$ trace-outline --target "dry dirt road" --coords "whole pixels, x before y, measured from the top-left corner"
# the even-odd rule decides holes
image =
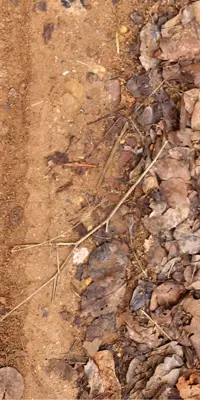
[[[82,215],[81,201],[88,201],[87,194],[95,194],[96,183],[107,155],[107,149],[103,147],[93,155],[95,145],[104,133],[104,121],[93,125],[86,124],[110,111],[114,108],[109,95],[105,88],[105,81],[119,75],[127,66],[121,54],[117,54],[115,40],[117,27],[122,23],[126,23],[134,6],[133,2],[121,1],[119,7],[115,6],[111,0],[94,0],[89,8],[84,8],[79,0],[74,1],[70,8],[66,8],[60,0],[52,0],[36,2],[32,0],[0,0],[1,12],[0,33],[0,52],[1,56],[0,81],[1,86],[0,101],[0,208],[0,269],[1,273],[0,310],[2,316],[22,301],[47,280],[56,271],[57,261],[55,248],[51,246],[42,246],[13,253],[12,248],[17,244],[43,242],[53,238],[68,230],[72,225],[75,217]],[[70,351],[78,351],[80,333],[72,322],[78,306],[78,298],[71,283],[75,270],[74,265],[69,265],[60,279],[55,300],[51,301],[52,285],[48,286],[10,316],[0,323],[0,364],[16,367],[25,378],[25,390],[24,399],[76,399],[76,389],[47,368],[51,358],[59,358]],[[46,157],[57,151],[63,152],[67,149],[70,162],[86,160],[99,165],[95,168],[84,170],[59,166],[49,168]],[[56,192],[59,187],[69,181],[73,183],[66,191]],[[63,235],[62,240],[73,240],[77,238],[75,234]],[[67,255],[68,249],[63,248],[59,255],[61,261]],[[61,316],[62,311],[66,311],[67,319]],[[94,72],[101,78],[96,81]]]

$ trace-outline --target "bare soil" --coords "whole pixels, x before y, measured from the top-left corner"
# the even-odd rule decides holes
[[[1,204],[0,223],[0,270],[1,274],[0,309],[2,315],[23,300],[49,278],[56,271],[57,265],[55,247],[44,246],[12,253],[13,246],[24,243],[40,243],[57,236],[71,228],[76,218],[81,216],[91,208],[89,195],[96,195],[96,184],[110,150],[103,142],[97,147],[112,119],[107,118],[91,125],[87,124],[107,114],[112,114],[115,108],[105,87],[105,82],[116,77],[123,83],[137,67],[129,50],[129,44],[134,39],[135,28],[129,17],[130,13],[141,7],[147,11],[150,4],[121,0],[119,6],[114,6],[111,0],[92,0],[89,8],[84,8],[78,0],[74,2],[70,8],[65,8],[59,0],[46,2],[47,11],[39,11],[34,0],[1,0],[0,45],[1,62],[0,75],[1,88],[0,101],[1,128],[0,155],[0,200]],[[14,366],[21,372],[25,380],[25,399],[76,399],[76,390],[74,385],[60,378],[53,372],[47,372],[48,362],[53,358],[62,358],[65,354],[81,352],[80,332],[73,323],[74,317],[79,306],[79,299],[72,284],[76,267],[69,265],[60,279],[55,300],[51,302],[52,288],[51,284],[0,324],[0,364]],[[95,168],[81,169],[58,166],[50,170],[46,158],[56,151],[63,152],[67,149],[70,162],[86,162],[96,164]],[[116,32],[122,24],[129,28],[128,33],[120,38],[120,55],[116,50]],[[73,183],[65,191],[57,193],[57,189],[69,181]],[[64,240],[76,240],[78,235],[70,233],[60,238]],[[69,252],[65,246],[58,255],[62,261]],[[100,79],[87,79],[90,71],[96,72]],[[127,93],[123,93],[121,105],[126,104],[129,100]],[[61,311],[67,311],[68,319],[61,318]],[[105,190],[99,194],[100,199],[106,192]],[[82,211],[82,202],[86,207]]]

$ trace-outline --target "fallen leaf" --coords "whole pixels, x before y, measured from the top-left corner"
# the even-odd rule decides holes
[[[55,29],[55,28],[54,24],[50,23],[48,23],[44,25],[43,34],[44,42],[47,43],[50,39],[51,41],[52,34]]]
[[[158,27],[154,24],[148,22],[142,29],[140,33],[140,39],[141,43],[140,50],[140,61],[142,65],[145,69],[147,71],[152,68],[156,66],[159,62],[154,56],[155,51],[157,50],[160,37],[160,33]]]
[[[111,352],[107,350],[102,351],[98,351],[93,360],[89,360],[85,367],[85,372],[87,376],[90,389],[90,398],[97,398],[98,395],[101,394],[101,400],[114,399],[121,399],[121,386],[116,376],[115,370],[115,366],[113,356]]]
[[[173,235],[174,235],[174,239],[176,239],[178,243],[179,247],[180,250],[182,254],[188,253],[191,254],[197,254],[200,250],[200,229],[199,229],[194,232],[193,232],[191,227],[189,221],[186,221],[176,228]]]
[[[161,385],[162,384],[167,384],[172,387],[177,383],[179,377],[181,372],[181,368],[179,368],[183,365],[183,361],[181,356],[175,354],[170,357],[165,358],[163,363],[162,363],[157,366],[153,375],[148,381],[146,385],[146,387],[143,392],[144,394],[147,398],[154,397],[156,394],[158,389]]]
[[[163,159],[159,159],[156,164],[153,168],[154,170],[162,180],[167,180],[171,178],[180,178],[187,182],[188,181],[190,180],[190,175],[188,165],[182,160],[177,160],[170,158],[167,157]]]
[[[46,368],[47,373],[51,373],[52,372],[59,376],[62,380],[73,381],[71,380],[75,381],[77,378],[77,372],[74,367],[73,367],[64,359],[51,358],[48,362],[48,366]]]
[[[166,181],[163,181],[160,185],[160,191],[164,199],[167,203],[169,207],[175,208],[183,204],[183,205],[187,203],[187,186],[184,180],[179,178],[171,178]]]
[[[151,311],[156,311],[157,307],[161,306],[167,309],[178,303],[178,302],[183,295],[186,291],[185,287],[181,284],[173,281],[165,281],[165,282],[155,288],[153,291],[151,299],[150,308]]]
[[[2,367],[4,368],[0,368],[0,399],[3,400],[3,399],[8,400],[19,400],[22,398],[24,391],[24,381],[22,376],[15,368],[11,367]]]
[[[130,307],[131,311],[137,311],[145,306],[145,309],[149,307],[149,305],[151,297],[152,292],[155,287],[155,286],[153,283],[146,281],[139,280],[137,285],[133,293],[130,303]]]
[[[185,108],[188,113],[191,115],[194,109],[195,103],[197,102],[199,95],[199,89],[194,88],[185,92],[183,96]]]
[[[52,164],[59,165],[67,164],[69,160],[68,156],[66,152],[61,152],[57,151],[51,155],[47,156],[47,158],[46,158],[48,163],[51,162]]]
[[[184,400],[198,400],[200,397],[199,398],[200,390],[200,375],[198,371],[193,371],[195,372],[190,373],[190,371],[186,371],[184,375],[180,377],[177,384],[176,385],[180,393],[181,398]]]

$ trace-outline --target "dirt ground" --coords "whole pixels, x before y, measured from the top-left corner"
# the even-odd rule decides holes
[[[1,89],[0,111],[1,119],[0,166],[1,183],[0,194],[1,209],[0,218],[0,240],[1,244],[0,261],[1,281],[0,302],[2,315],[22,301],[47,280],[56,271],[57,265],[55,247],[43,246],[12,253],[13,246],[25,243],[39,243],[53,238],[69,230],[75,219],[83,215],[82,202],[87,203],[84,212],[90,210],[90,196],[96,194],[96,186],[98,178],[108,154],[108,148],[102,144],[96,151],[96,146],[104,135],[107,119],[91,125],[87,124],[106,114],[112,113],[115,107],[105,87],[105,82],[119,76],[122,83],[134,70],[133,61],[128,49],[128,44],[134,34],[134,24],[130,21],[129,14],[140,6],[137,2],[124,0],[116,7],[111,0],[93,0],[86,9],[78,0],[69,8],[65,8],[60,0],[47,0],[45,10],[40,10],[35,1],[27,0],[1,0],[1,34],[0,41],[1,63],[0,75]],[[74,317],[79,306],[79,299],[73,288],[72,282],[75,271],[74,265],[69,265],[60,279],[55,300],[51,301],[52,285],[48,286],[1,323],[0,332],[1,341],[0,350],[0,366],[8,365],[16,367],[25,378],[25,388],[24,399],[76,399],[76,388],[65,380],[61,380],[54,372],[46,372],[49,359],[62,357],[70,351],[78,353],[80,347],[79,332],[73,322]],[[57,151],[63,152],[67,150],[70,162],[86,161],[97,166],[83,170],[73,167],[61,167],[49,168],[46,157]],[[116,32],[122,24],[129,26],[129,32],[121,40],[119,55],[116,50]],[[69,181],[73,182],[66,191],[56,192],[59,187]],[[62,236],[62,240],[74,240],[78,238],[75,233]],[[91,71],[100,74],[101,79],[88,79]],[[59,253],[61,261],[69,252],[65,246]],[[67,318],[63,319],[60,312],[67,311]]]

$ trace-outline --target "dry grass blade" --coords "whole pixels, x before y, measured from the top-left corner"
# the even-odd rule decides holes
[[[51,245],[53,246],[57,244],[59,245],[60,244],[56,242],[56,240],[62,237],[63,237],[70,232],[77,226],[82,222],[86,220],[91,214],[94,211],[108,200],[107,199],[106,196],[100,203],[95,206],[87,213],[75,224],[69,229],[68,230],[53,238],[49,240],[43,242],[37,243],[20,244],[13,247],[12,252],[13,253],[28,249],[32,249],[36,247],[39,247],[47,245]],[[76,242],[65,242],[64,246],[75,246],[76,244]]]
[[[165,82],[164,79],[156,88],[143,102],[137,109],[136,111],[138,111],[143,107],[147,100],[153,96],[160,88]]]
[[[128,128],[128,122],[125,122],[125,123],[122,129],[120,134],[117,139],[110,153],[104,168],[102,172],[98,181],[97,186],[98,188],[102,183],[103,181],[107,171],[117,150],[118,147],[121,140]]]
[[[57,286],[58,282],[58,280],[60,272],[60,264],[59,253],[57,245],[56,248],[56,253],[57,269],[57,274],[54,280],[52,292],[52,302],[55,299]]]
[[[55,279],[57,275],[60,275],[67,265],[72,255],[75,248],[76,248],[90,237],[98,230],[103,226],[105,225],[107,226],[109,222],[121,206],[135,189],[155,163],[161,154],[166,145],[167,145],[168,141],[165,141],[163,145],[158,153],[155,158],[139,178],[129,189],[125,194],[120,201],[114,208],[107,218],[103,221],[97,226],[76,242],[74,248],[63,262],[60,267],[59,274],[57,270],[54,275],[50,278],[35,291],[25,299],[6,314],[0,319],[0,322],[4,321],[9,316],[15,311],[17,310],[23,305],[31,299],[44,288]],[[170,340],[172,339],[168,337]],[[153,320],[152,321],[156,324]]]
[[[172,341],[172,338],[163,330],[161,326],[157,324],[157,322],[152,319],[144,310],[140,310],[142,314],[143,313],[160,331],[161,332],[162,332],[165,337],[171,341]]]

